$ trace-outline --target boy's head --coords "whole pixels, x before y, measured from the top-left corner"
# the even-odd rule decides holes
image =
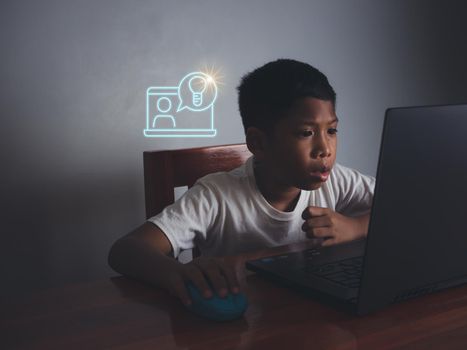
[[[277,184],[309,190],[317,189],[326,181],[335,160],[337,144],[337,118],[335,112],[336,95],[324,74],[308,64],[288,59],[279,59],[263,66],[244,76],[238,89],[239,95],[239,107],[246,134],[247,145],[269,178],[273,178]]]
[[[237,89],[239,94],[238,99],[240,112],[245,132],[250,127],[255,127],[266,132],[273,129],[278,120],[287,117],[287,112],[297,100],[306,97],[313,97],[321,100],[330,101],[334,108],[336,103],[336,94],[324,74],[309,64],[290,59],[279,59],[264,65],[245,75]]]

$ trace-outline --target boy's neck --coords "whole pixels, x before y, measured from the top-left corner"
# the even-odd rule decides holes
[[[298,188],[289,186],[282,184],[275,180],[267,170],[261,166],[255,166],[254,171],[256,183],[259,190],[268,203],[276,209],[280,211],[288,212],[293,211],[300,197],[301,190]]]

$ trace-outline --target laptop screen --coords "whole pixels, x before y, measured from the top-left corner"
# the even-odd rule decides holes
[[[358,309],[362,314],[386,304],[442,288],[444,284],[451,284],[457,280],[461,282],[467,273],[467,105],[443,106],[389,109],[386,114],[380,153],[372,215],[369,229]]]

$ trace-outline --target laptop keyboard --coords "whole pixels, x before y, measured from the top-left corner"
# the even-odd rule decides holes
[[[353,258],[322,265],[310,265],[305,268],[306,273],[318,276],[349,288],[358,288],[360,284],[362,272],[363,256]]]

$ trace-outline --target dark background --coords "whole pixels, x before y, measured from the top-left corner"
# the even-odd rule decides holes
[[[383,118],[386,107],[467,102],[466,6],[454,1],[276,1],[271,0],[253,1],[132,1],[2,0],[0,4],[0,165],[1,295],[23,293],[34,289],[107,277],[113,274],[106,261],[108,250],[113,241],[144,221],[142,154],[144,150],[170,149],[243,142],[243,132],[237,107],[236,87],[242,75],[267,61],[282,57],[298,59],[313,64],[328,76],[338,95],[337,111],[340,119],[338,161],[370,175],[375,174]],[[142,137],[145,124],[145,92],[150,85],[171,86],[187,73],[200,69],[204,64],[221,70],[223,78],[215,108],[215,123],[219,134],[214,138],[151,139]]]

